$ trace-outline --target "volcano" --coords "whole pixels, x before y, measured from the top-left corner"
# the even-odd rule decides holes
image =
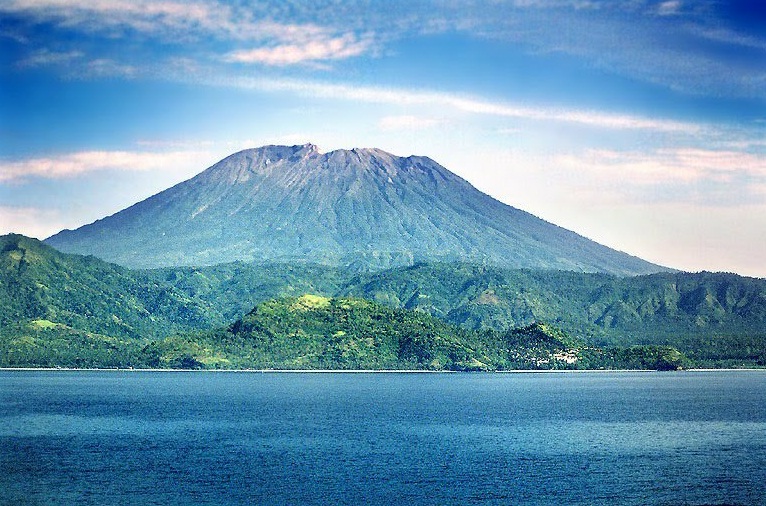
[[[474,262],[512,268],[551,269],[633,275],[662,271],[667,269],[602,245],[490,197],[426,156],[399,157],[378,149],[351,149],[322,153],[312,144],[295,146],[268,146],[236,152],[193,177],[115,214],[75,230],[65,230],[45,240],[48,244],[64,252],[94,255],[105,260],[133,268],[204,265],[236,261],[307,262],[369,270],[427,262]]]

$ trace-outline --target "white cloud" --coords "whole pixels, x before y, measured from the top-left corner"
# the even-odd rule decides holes
[[[658,5],[657,9],[657,13],[661,16],[668,16],[675,15],[679,14],[682,2],[678,0],[670,0],[662,2]]]
[[[231,51],[222,59],[228,62],[265,64],[282,66],[306,62],[343,59],[363,54],[372,48],[372,39],[368,33],[361,37],[349,31],[337,31],[311,23],[280,23],[267,19],[256,19],[253,10],[213,1],[181,2],[173,1],[125,0],[12,0],[0,7],[0,12],[22,14],[34,20],[58,23],[60,27],[74,28],[87,32],[105,32],[110,36],[118,36],[130,31],[170,40],[188,40],[215,39],[233,41],[246,41],[257,47]],[[56,55],[42,53],[32,63],[42,64]],[[116,68],[116,75],[126,75],[125,68]],[[104,73],[111,67],[104,67]]]
[[[603,10],[599,13],[579,13],[575,10],[566,13],[566,23],[550,23],[550,17],[524,15],[513,17],[497,16],[497,21],[480,16],[479,23],[485,35],[531,47],[541,54],[567,54],[584,63],[612,74],[633,78],[677,92],[694,96],[764,98],[764,89],[762,57],[744,52],[740,57],[732,58],[730,52],[721,50],[702,38],[739,46],[762,48],[766,43],[760,33],[726,30],[727,20],[720,18],[717,10],[697,3],[667,2],[654,3],[639,0],[635,2],[602,2]]]
[[[766,157],[752,153],[729,150],[712,150],[693,148],[677,148],[675,149],[661,149],[650,152],[623,152],[611,150],[591,150],[582,158],[578,159],[576,163],[585,164],[598,171],[606,169],[612,172],[618,172],[621,178],[628,178],[630,182],[637,184],[658,184],[670,182],[691,182],[705,180],[724,183],[730,181],[736,176],[766,180]],[[576,160],[570,156],[569,161]]]
[[[441,2],[431,5],[420,2],[400,3],[394,10],[384,1],[360,8],[358,4],[267,2],[249,2],[156,0],[6,0],[0,3],[0,12],[26,16],[30,21],[51,23],[60,27],[113,36],[143,34],[175,44],[181,41],[223,41],[236,44],[223,48],[217,47],[218,60],[276,65],[326,61],[380,50],[384,41],[400,40],[419,34],[462,32],[472,37],[504,40],[543,54],[564,52],[588,65],[692,95],[763,98],[764,88],[763,66],[757,56],[732,58],[699,38],[762,49],[766,43],[759,34],[730,30],[715,8],[681,0],[611,2],[580,0],[520,0],[492,3],[492,8],[482,8],[469,2]],[[670,27],[668,16],[684,14],[677,26]],[[190,44],[189,55],[210,55],[209,46],[196,53]],[[541,9],[556,9],[549,16],[541,15]],[[341,44],[345,49],[330,50],[331,44]],[[312,59],[312,54],[336,55]],[[360,33],[375,33],[374,45],[369,36]],[[132,49],[122,52],[121,57],[130,56]],[[550,23],[553,17],[566,22]],[[320,19],[326,26],[316,26]]]
[[[465,113],[542,121],[551,121],[573,123],[591,127],[619,130],[648,130],[692,134],[698,133],[704,128],[697,124],[664,119],[658,119],[596,111],[524,106],[453,94],[427,91],[362,86],[282,79],[270,80],[254,78],[223,78],[207,83],[213,85],[231,86],[262,91],[286,91],[314,97],[396,105],[429,105],[452,109]]]
[[[152,139],[142,139],[135,142],[139,146],[155,149],[173,149],[177,151],[182,150],[191,150],[198,149],[203,146],[207,147],[211,147],[215,145],[214,141],[206,140],[186,140]]]
[[[139,0],[9,0],[0,7],[0,12],[17,13],[42,21],[53,21],[67,27],[73,27],[94,32],[119,28],[127,28],[140,32],[157,32],[170,29],[174,31],[201,29],[208,31],[221,30],[231,33],[235,31],[236,23],[232,21],[232,11],[229,6],[216,2],[187,2]]]
[[[583,194],[599,193],[598,199],[608,199],[614,202],[694,202],[703,206],[749,206],[762,204],[763,189],[766,184],[766,156],[748,152],[729,150],[714,150],[694,148],[667,148],[644,152],[626,152],[611,150],[589,150],[580,155],[573,154],[556,157],[554,163],[563,169],[579,176],[579,192]]]
[[[748,139],[744,139],[729,141],[725,142],[721,144],[729,149],[740,150],[757,149],[761,149],[766,148],[766,140],[759,138],[752,138]]]
[[[329,37],[322,35],[313,40],[306,41],[301,44],[295,43],[276,45],[272,47],[261,47],[253,49],[235,51],[227,55],[224,60],[229,62],[244,63],[258,63],[267,65],[282,66],[310,62],[343,59],[363,54],[370,48],[370,40],[361,40],[352,34],[346,34],[338,37]]]
[[[0,161],[0,182],[8,182],[21,181],[35,177],[54,179],[72,177],[91,172],[107,170],[132,171],[141,171],[174,169],[178,166],[184,164],[195,166],[200,157],[209,157],[208,153],[196,151],[148,152],[113,151],[84,151],[56,156],[36,158],[14,161]]]
[[[86,75],[93,77],[111,77],[118,76],[126,78],[134,78],[141,72],[136,66],[122,64],[114,60],[107,58],[98,58],[87,62],[83,70]]]
[[[84,56],[82,52],[78,51],[57,52],[46,49],[43,49],[35,52],[26,58],[18,62],[18,67],[38,67],[42,66],[66,64],[79,59]]]
[[[747,35],[744,35],[721,27],[717,27],[713,29],[705,27],[690,26],[690,30],[698,36],[714,41],[729,44],[758,49],[762,50],[766,50],[766,41],[762,39]]]
[[[588,0],[514,0],[511,2],[514,7],[521,8],[545,9],[558,8],[572,8],[576,10],[587,9],[597,9],[601,6],[596,2]]]

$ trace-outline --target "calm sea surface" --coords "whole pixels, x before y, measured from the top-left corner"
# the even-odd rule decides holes
[[[535,505],[689,504],[766,504],[766,372],[598,373],[544,374],[290,374],[170,372],[86,372],[0,371],[0,504],[111,505],[377,504],[394,505],[502,504]]]

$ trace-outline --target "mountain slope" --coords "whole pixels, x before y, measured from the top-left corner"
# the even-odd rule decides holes
[[[492,340],[482,341],[477,334],[450,325],[424,313],[391,308],[360,299],[337,299],[311,295],[264,302],[229,327],[226,332],[211,336],[212,342],[217,342],[232,355],[245,356],[248,363],[257,364],[261,367],[288,368],[378,369],[426,368],[435,369],[484,369],[498,361],[497,350],[491,349]]]
[[[139,273],[92,257],[63,254],[37,240],[12,234],[0,237],[0,329],[33,319],[37,328],[47,329],[66,328],[124,338],[139,338],[163,335],[176,331],[206,327],[220,321],[210,318],[211,311],[182,292]]]
[[[726,273],[661,273],[632,277],[620,277],[606,274],[553,271],[513,270],[469,264],[421,264],[415,266],[357,275],[339,294],[373,300],[395,307],[420,310],[462,327],[502,329],[524,325],[537,321],[548,321],[591,344],[627,346],[641,344],[672,345],[699,360],[727,360],[766,364],[766,280],[744,277]]]
[[[92,257],[62,253],[38,240],[15,234],[0,236],[0,332],[32,322],[31,329],[49,331],[70,329],[121,338],[147,338],[162,337],[178,331],[205,329],[222,325],[239,318],[259,303],[272,298],[294,296],[309,292],[333,294],[348,282],[351,275],[334,268],[308,264],[245,264],[238,262],[201,268],[181,267],[150,270],[132,270]]]
[[[422,312],[392,308],[362,299],[348,298],[329,298],[313,295],[266,301],[227,328],[200,337],[210,350],[220,350],[219,357],[232,357],[227,365],[266,368],[311,369],[399,369],[464,370],[553,369],[575,369],[587,363],[589,367],[623,367],[676,369],[684,364],[685,357],[673,348],[650,347],[594,349],[585,347],[559,330],[544,324],[536,324],[503,332],[486,331],[480,332],[453,326]],[[176,351],[175,360],[180,358]]]
[[[322,154],[312,145],[296,146],[269,146],[237,152],[192,178],[116,214],[73,231],[65,230],[45,241],[61,251],[93,255],[123,265],[141,268],[188,265],[209,265],[233,261],[300,261],[370,269],[412,264],[419,261],[470,261],[516,268],[527,267],[624,274],[629,275],[661,271],[661,267],[608,248],[493,199],[427,157],[411,156],[404,159],[376,149],[340,150]]]
[[[614,275],[560,271],[511,270],[476,264],[422,264],[372,273],[352,273],[336,268],[306,264],[246,264],[241,262],[200,268],[180,267],[137,272],[91,257],[63,254],[33,239],[11,235],[0,237],[0,338],[9,354],[0,358],[7,365],[77,365],[126,366],[146,363],[139,352],[146,343],[179,332],[208,329],[232,322],[268,299],[292,297],[305,293],[370,299],[387,306],[426,313],[463,328],[499,331],[543,321],[562,329],[585,346],[671,345],[681,350],[700,364],[733,366],[766,364],[766,280],[721,273],[663,273],[627,278]],[[185,341],[171,340],[162,345],[173,347],[175,359],[160,365],[180,366],[189,349],[207,365],[214,366],[217,356]],[[597,368],[605,357],[596,356],[593,361],[580,362]]]
[[[685,358],[677,350],[646,347],[623,349],[572,348],[566,335],[543,324],[501,333],[472,331],[453,326],[421,312],[390,308],[360,299],[330,298],[306,294],[302,296],[264,301],[242,318],[225,328],[192,334],[173,335],[160,339],[120,339],[74,329],[64,325],[41,321],[32,322],[14,336],[0,331],[0,367],[60,367],[214,369],[364,369],[491,370],[515,368],[534,369],[553,369],[591,367],[677,368],[684,365]]]

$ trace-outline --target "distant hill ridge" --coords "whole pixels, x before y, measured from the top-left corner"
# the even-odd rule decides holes
[[[170,266],[211,265],[239,260],[252,261],[309,262],[367,270],[410,265],[422,261],[469,261],[511,268],[541,268],[632,275],[662,271],[666,269],[599,244],[493,199],[429,158],[420,156],[399,157],[378,149],[353,149],[320,153],[315,145],[269,146],[237,152],[190,179],[115,214],[75,230],[64,230],[45,241],[63,252],[93,255],[134,269]]]
[[[501,332],[543,321],[551,324],[587,346],[669,345],[677,348],[701,365],[734,367],[766,364],[766,280],[721,273],[663,273],[633,277],[560,271],[512,270],[473,264],[422,264],[371,273],[355,273],[345,269],[307,264],[249,264],[238,262],[206,267],[178,267],[153,270],[131,270],[90,257],[62,253],[34,239],[13,234],[0,237],[0,365],[88,365],[77,361],[81,352],[98,359],[100,366],[127,364],[114,352],[121,342],[136,352],[150,340],[165,339],[179,333],[222,327],[246,315],[252,308],[270,299],[296,298],[307,293],[329,297],[365,299],[388,306],[430,315],[467,330]],[[51,359],[43,362],[30,361],[38,353]],[[592,366],[604,363],[599,358]]]

